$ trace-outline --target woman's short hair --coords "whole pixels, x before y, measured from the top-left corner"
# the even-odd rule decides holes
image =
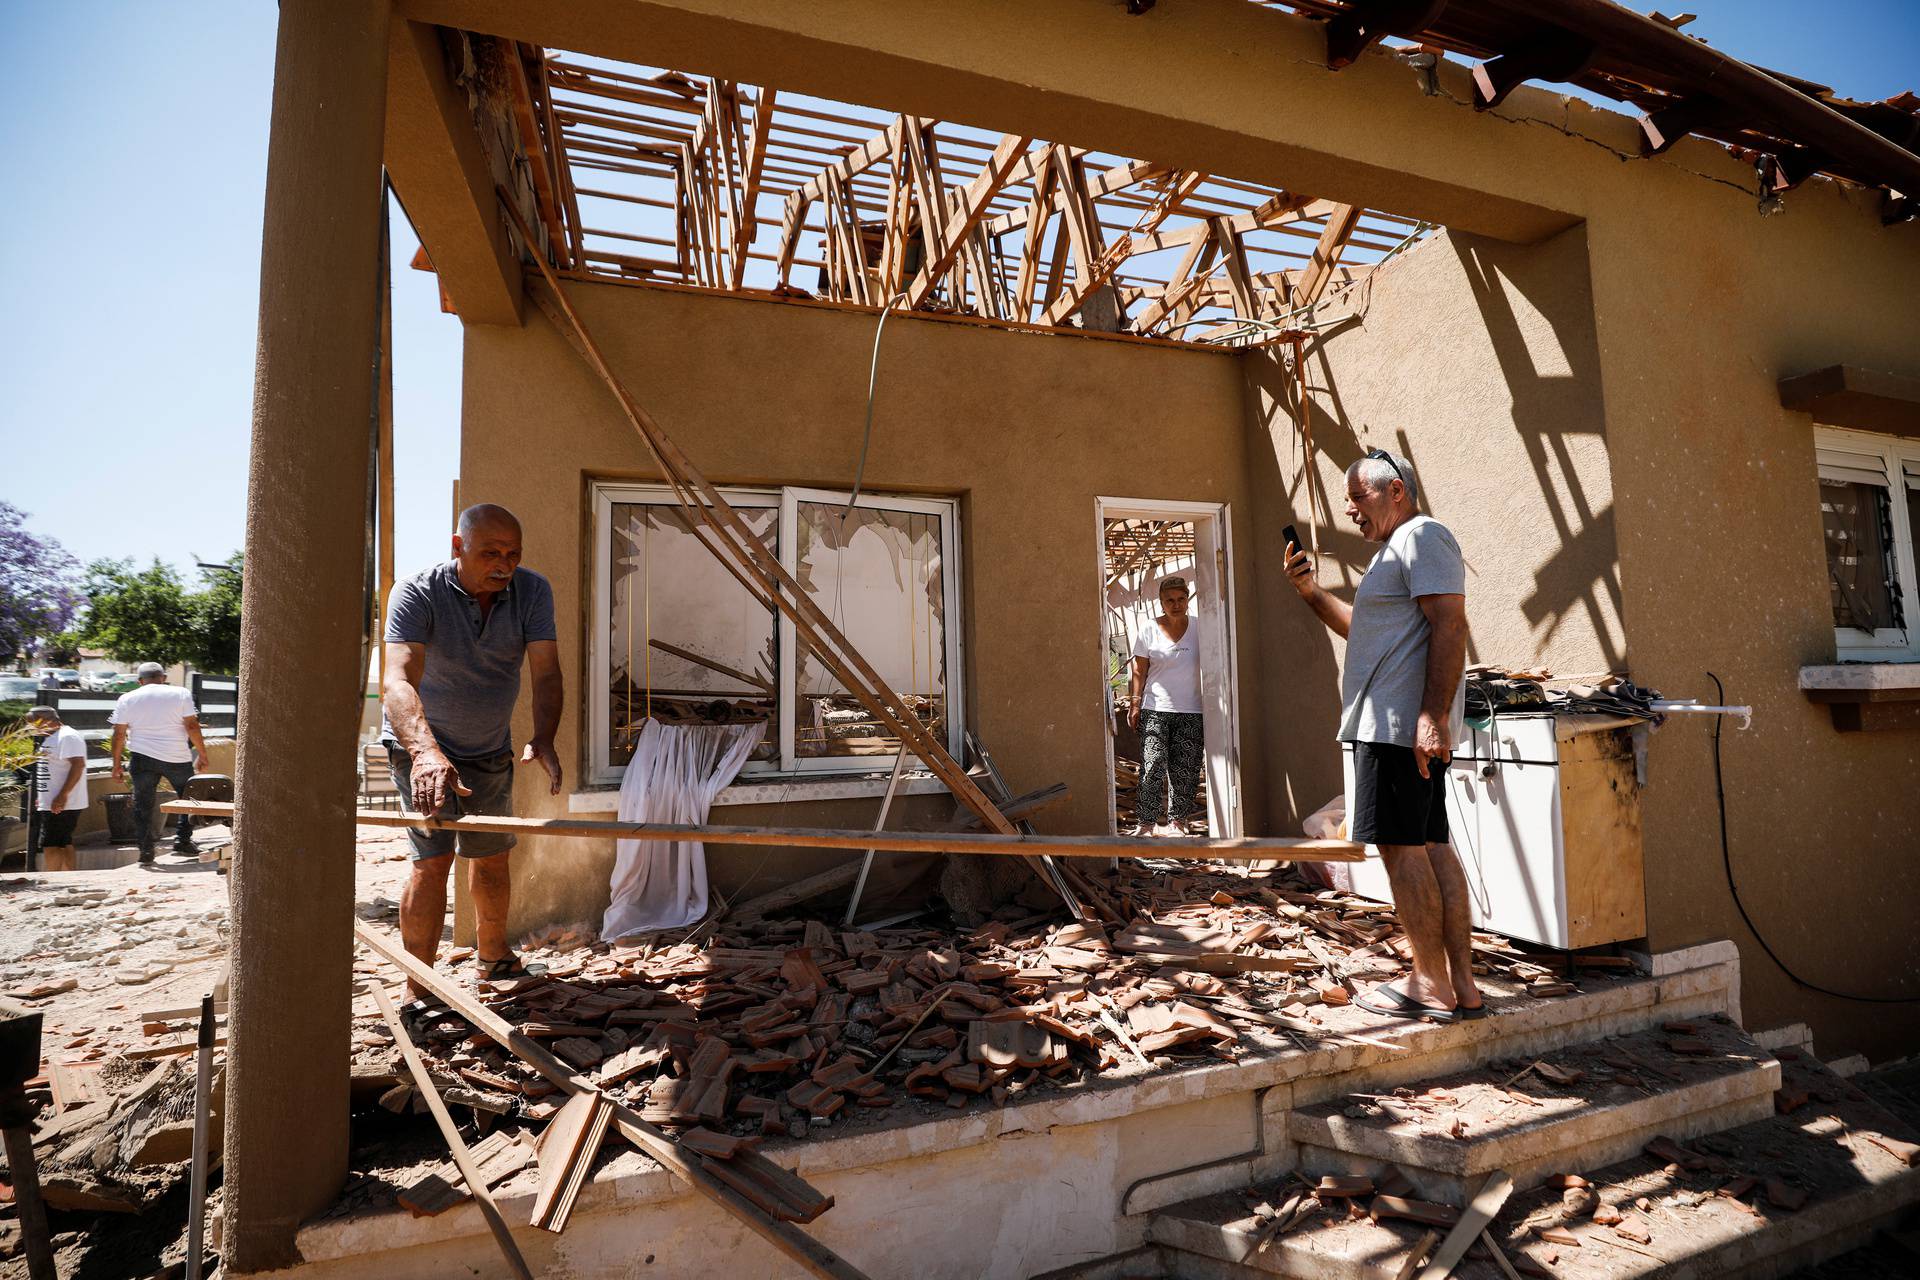
[[[1191,595],[1191,589],[1186,578],[1182,576],[1174,575],[1162,579],[1158,586],[1158,594],[1163,595],[1175,590],[1184,591]]]

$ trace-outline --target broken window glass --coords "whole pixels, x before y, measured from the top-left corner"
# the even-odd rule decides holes
[[[609,622],[610,677],[608,763],[621,766],[630,759],[642,724],[649,715],[666,723],[732,723],[773,720],[777,715],[777,635],[773,610],[761,606],[694,533],[690,515],[672,503],[615,502],[611,506],[611,570]],[[738,514],[751,533],[777,554],[777,506],[738,506]],[[760,762],[779,759],[777,734],[768,733],[750,759]]]
[[[1823,473],[1819,484],[1834,626],[1867,632],[1904,627],[1904,612],[1897,587],[1889,487],[1866,479],[1843,479]]]
[[[849,512],[843,504],[801,500],[796,507],[796,576],[804,589],[919,720],[942,739],[947,733],[946,630],[942,516],[924,511],[860,506]],[[803,644],[796,656],[795,757],[800,758],[894,755],[901,746]]]

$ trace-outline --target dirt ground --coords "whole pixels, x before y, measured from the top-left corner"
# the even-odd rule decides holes
[[[178,857],[165,842],[155,863],[98,871],[0,873],[0,998],[42,1015],[42,1057],[49,1073],[56,1064],[101,1064],[133,1051],[194,1040],[192,1017],[149,1022],[142,1015],[196,1009],[205,994],[222,995],[230,933],[227,877],[219,873],[218,850],[232,839],[225,825],[205,825],[196,830],[197,857]],[[168,1175],[168,1188],[140,1214],[50,1213],[62,1280],[122,1280],[178,1272],[188,1196],[184,1177]],[[396,903],[407,873],[405,832],[365,827],[358,832],[357,900],[363,903]],[[0,1278],[25,1274],[9,1179],[0,1191]],[[189,1072],[192,1055],[168,1056]]]

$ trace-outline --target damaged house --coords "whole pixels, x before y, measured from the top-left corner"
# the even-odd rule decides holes
[[[1915,1051],[1914,1022],[1861,999],[1912,991],[1920,755],[1920,241],[1914,100],[1866,103],[1737,61],[1606,0],[1565,0],[1551,22],[1508,4],[1194,0],[971,4],[285,0],[275,82],[248,543],[222,1238],[230,1269],[340,1275],[514,1274],[478,1212],[320,1214],[347,1177],[354,982],[351,746],[372,617],[396,566],[374,562],[368,476],[390,512],[392,442],[381,325],[383,167],[465,336],[457,501],[511,507],[554,594],[568,694],[557,740],[568,789],[518,779],[515,812],[538,823],[515,852],[512,937],[657,930],[648,894],[616,898],[623,856],[609,830],[653,726],[740,726],[706,821],[758,833],[704,847],[714,923],[628,949],[581,946],[517,1020],[453,1003],[448,1045],[474,1034],[476,1080],[671,1077],[670,1090],[543,1109],[550,1144],[534,1212],[574,1223],[523,1245],[544,1274],[732,1275],[1298,1274],[1315,1248],[1387,1277],[1467,1221],[1524,1217],[1610,1167],[1606,1204],[1655,1194],[1631,1179],[1751,1170],[1783,1090],[1871,1131],[1841,1084],[1741,1031],[1803,1024],[1824,1051],[1884,1060]],[[1070,838],[1111,836],[1129,820],[1138,751],[1117,708],[1128,647],[1161,576],[1185,576],[1204,627],[1202,830],[1211,839],[1297,839],[1344,786],[1336,732],[1342,650],[1287,586],[1281,530],[1300,529],[1330,590],[1350,593],[1371,553],[1343,516],[1345,467],[1374,447],[1405,457],[1466,554],[1470,660],[1519,703],[1571,687],[1586,716],[1484,716],[1453,784],[1499,1006],[1483,1023],[1386,1029],[1343,1007],[1345,980],[1396,954],[1371,870],[1342,839],[1267,853],[1328,860],[1324,882],[1250,880],[1258,864],[1065,857]],[[1803,1178],[1835,1239],[1916,1196],[1911,1148],[1893,1132]],[[1435,1134],[1502,1133],[1497,1088],[1520,1070],[1543,1088],[1605,1078],[1621,1096],[1586,1100],[1618,1123],[1449,1156]],[[1619,1246],[1672,1261],[1793,1223],[1779,1201]],[[946,856],[1025,824],[1061,844],[1057,861]],[[1111,1087],[1039,1088],[1073,1054],[1139,1069]],[[857,1055],[809,1029],[846,1022],[862,997],[878,1003]],[[895,843],[819,845],[805,832],[874,830],[878,811]],[[609,1131],[635,1143],[593,1180],[580,1173]],[[846,1116],[902,1098],[926,1111],[858,1128]],[[1526,1229],[1530,1265],[1552,1270],[1555,1223]],[[1574,82],[1622,104],[1606,111],[1526,81]],[[914,934],[933,903],[960,934]],[[494,1143],[501,1179],[531,1162]]]

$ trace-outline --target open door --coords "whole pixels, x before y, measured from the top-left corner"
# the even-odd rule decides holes
[[[1192,611],[1200,637],[1201,691],[1205,741],[1203,784],[1207,835],[1234,837],[1244,835],[1240,794],[1235,621],[1229,508],[1224,504],[1100,497],[1095,504],[1100,549],[1099,604],[1105,647],[1103,693],[1110,774],[1116,779],[1110,829],[1118,830],[1131,783],[1129,765],[1137,771],[1137,755],[1129,755],[1131,737],[1117,711],[1119,697],[1125,693],[1133,635],[1157,616],[1157,585],[1161,578],[1178,573],[1193,582]]]

